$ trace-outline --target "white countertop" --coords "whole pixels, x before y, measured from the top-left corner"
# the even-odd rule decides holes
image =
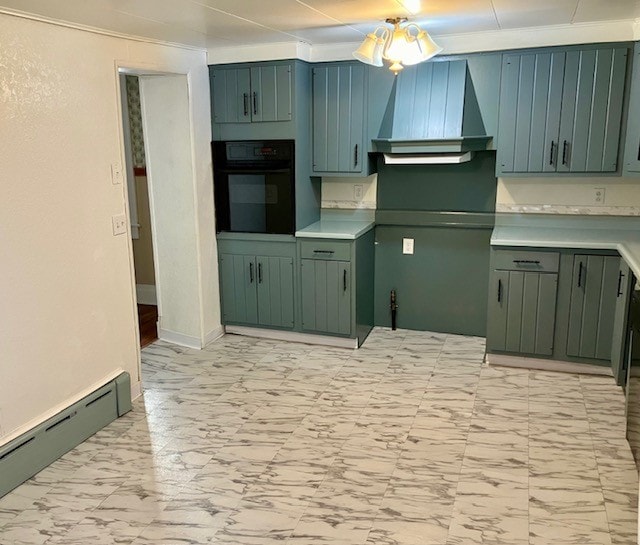
[[[295,232],[295,236],[301,238],[318,238],[339,239],[354,240],[374,227],[374,222],[367,220],[350,220],[328,219],[322,219],[301,230]]]
[[[491,239],[491,246],[540,247],[617,250],[636,275],[640,279],[640,217],[584,216],[554,216],[519,214],[501,214],[496,217],[496,222]]]

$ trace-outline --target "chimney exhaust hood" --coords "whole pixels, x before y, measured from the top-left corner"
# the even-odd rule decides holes
[[[471,160],[475,151],[485,150],[492,137],[487,136],[472,82],[468,74],[467,60],[428,62],[405,70],[396,78],[380,129],[378,138],[373,140],[373,150],[383,154],[386,164],[455,164]]]

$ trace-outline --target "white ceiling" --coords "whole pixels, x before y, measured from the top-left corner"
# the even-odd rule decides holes
[[[240,45],[272,44],[286,42],[304,42],[313,46],[318,45],[358,42],[388,16],[403,16],[422,24],[435,37],[443,35],[553,26],[606,21],[633,20],[640,18],[640,0],[321,0],[171,0],[0,0],[0,7],[84,26],[118,33],[205,49],[221,48]]]

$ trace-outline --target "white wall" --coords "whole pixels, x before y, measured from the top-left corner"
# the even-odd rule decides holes
[[[154,233],[154,256],[159,264],[157,268],[160,338],[199,348],[204,344],[204,337],[212,332],[204,329],[200,270],[206,268],[206,262],[201,263],[198,239],[199,229],[197,203],[194,196],[191,125],[189,107],[189,90],[187,77],[183,75],[152,75],[139,77],[146,147],[147,166]],[[211,198],[211,183],[208,190],[201,199],[207,203]],[[203,229],[202,234],[213,233],[213,224],[208,231]],[[212,214],[202,214],[210,219]]]
[[[550,213],[589,214],[640,215],[640,179],[619,177],[548,177],[530,177],[526,178],[498,178],[496,210],[506,212],[546,212]],[[604,203],[595,203],[595,188],[604,188]]]
[[[0,14],[0,155],[2,196],[0,207],[0,445],[28,429],[124,370],[131,374],[135,389],[139,374],[130,238],[112,235],[111,215],[125,212],[125,186],[111,184],[110,163],[124,162],[118,92],[117,65],[188,74],[190,107],[193,121],[193,182],[190,189],[196,212],[201,282],[200,326],[203,335],[219,324],[210,153],[209,89],[205,53],[191,50],[105,36],[31,20]]]

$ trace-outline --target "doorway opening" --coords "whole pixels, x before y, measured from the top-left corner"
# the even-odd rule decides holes
[[[129,203],[130,234],[132,239],[133,262],[136,291],[140,349],[158,339],[158,301],[156,287],[156,276],[154,260],[153,239],[149,188],[147,174],[145,148],[139,81],[138,75],[120,73],[120,79],[123,119],[123,126],[127,191]]]

